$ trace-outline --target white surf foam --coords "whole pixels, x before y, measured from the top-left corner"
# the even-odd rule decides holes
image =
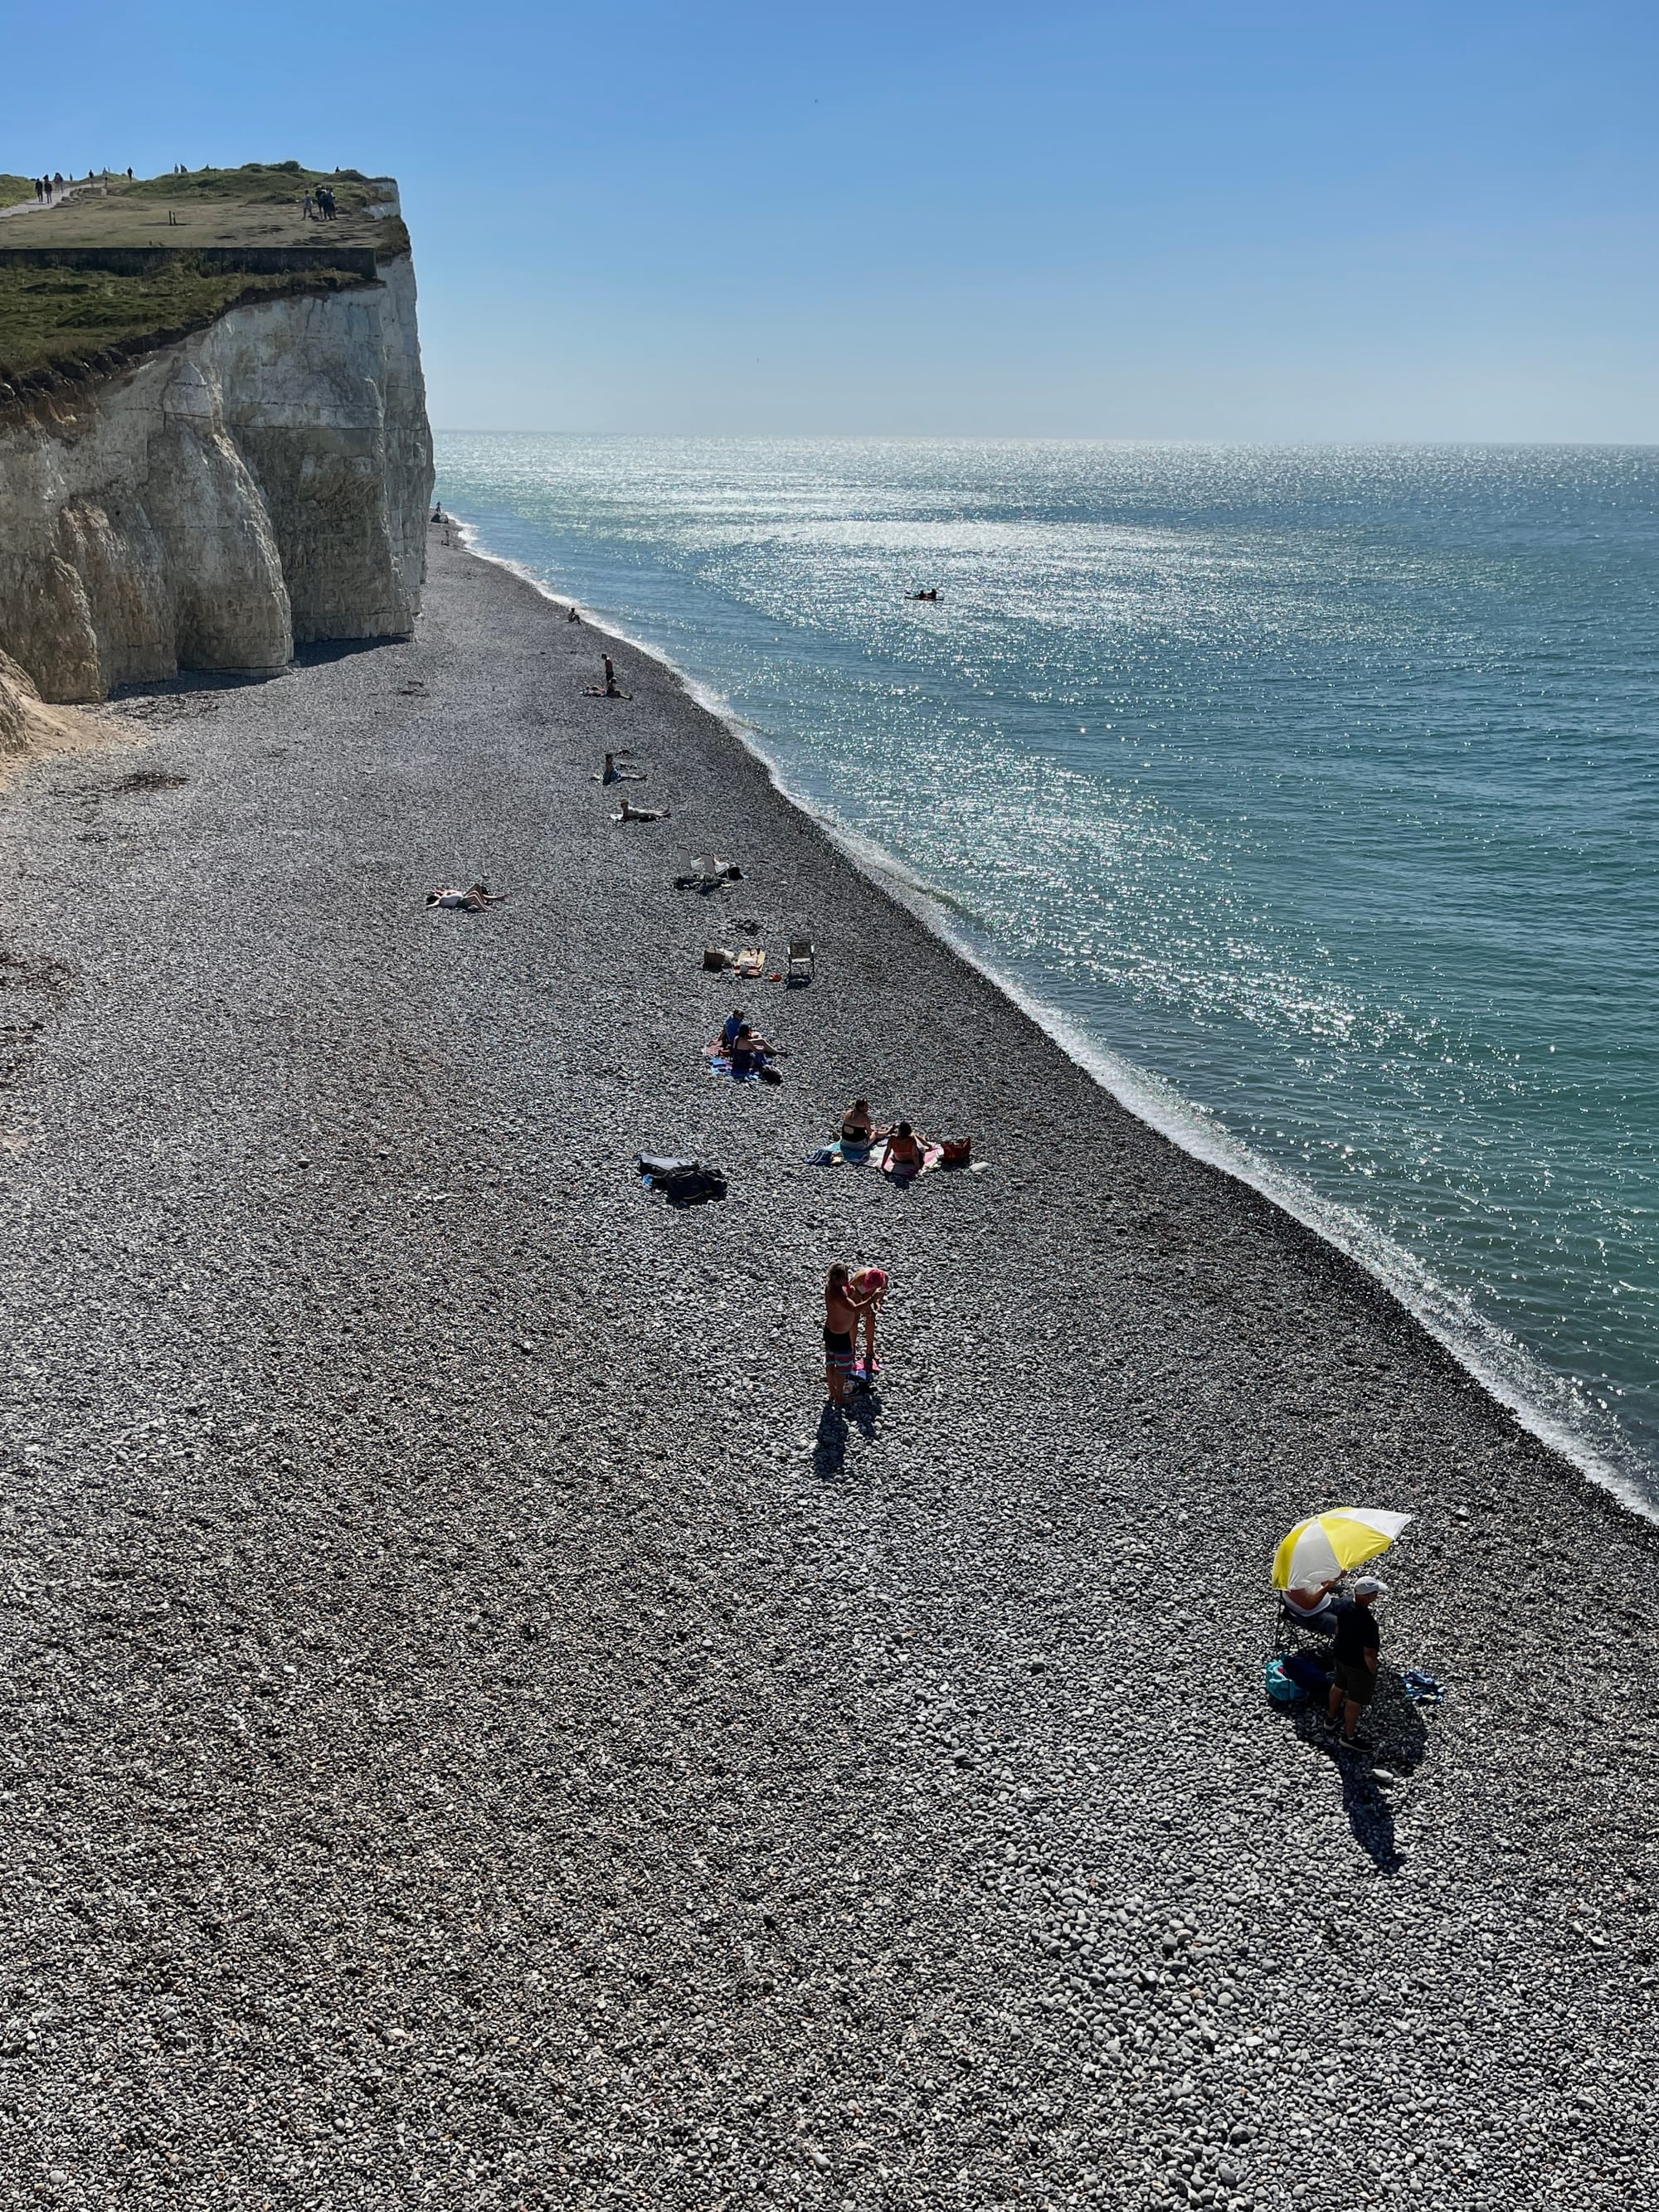
[[[1167,1079],[1122,1056],[996,962],[993,951],[965,927],[960,908],[890,853],[848,827],[817,799],[793,788],[762,742],[763,732],[736,711],[726,697],[609,616],[595,617],[571,592],[555,589],[520,561],[492,552],[480,542],[477,526],[457,520],[467,550],[507,570],[550,600],[573,605],[599,632],[625,643],[663,666],[695,702],[719,720],[760,763],[780,795],[817,823],[857,869],[902,905],[1048,1033],[1066,1054],[1127,1110],[1181,1149],[1255,1189],[1376,1278],[1525,1429],[1632,1510],[1659,1522],[1659,1500],[1639,1457],[1611,1422],[1598,1425],[1589,1411],[1572,1405],[1571,1387],[1437,1277],[1421,1261],[1358,1213],[1326,1200],[1290,1172],[1251,1150],[1211,1113],[1187,1098]]]

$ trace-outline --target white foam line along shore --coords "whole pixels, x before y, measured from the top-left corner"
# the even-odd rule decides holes
[[[1006,2203],[1306,2212],[1310,2176],[1322,2202],[1617,2212],[1652,2197],[1659,2100],[1659,1747],[1650,1692],[1659,1533],[1518,1425],[1374,1278],[1255,1190],[1166,1141],[842,850],[657,658],[612,643],[624,701],[592,695],[603,638],[433,531],[427,605],[409,642],[312,654],[268,684],[166,688],[110,709],[121,751],[27,762],[0,799],[0,945],[22,1016],[0,1061],[0,1344],[6,1346],[0,1789],[24,1850],[0,1906],[10,1984],[9,2167],[61,2203],[623,2206],[950,2212]],[[1358,1753],[1263,1694],[1274,1545],[1308,1510],[1352,1499],[1413,1516],[1389,1564],[1382,1682]],[[812,982],[743,987],[787,1049],[778,1087],[711,1083],[700,1052],[735,996],[703,949],[813,938]],[[984,1173],[890,1179],[811,1159],[855,1091],[945,1135],[970,1121]],[[823,1270],[837,1258],[888,1268],[878,1395],[841,1419],[823,1408]],[[641,1186],[639,1150],[697,1153],[726,1171],[726,1200],[679,1210]],[[670,820],[624,825],[594,770],[617,745],[635,749]],[[507,899],[479,915],[426,907],[432,885],[483,877]],[[703,898],[675,878],[711,849],[739,860],[742,879]],[[1407,1668],[1440,1678],[1444,1703],[1414,1704]]]
[[[1326,1200],[1291,1172],[1260,1155],[1171,1083],[1117,1052],[1000,963],[985,940],[963,927],[950,900],[897,856],[848,826],[830,805],[792,787],[759,726],[738,713],[725,696],[610,613],[592,609],[566,584],[550,584],[528,564],[490,550],[475,524],[457,516],[454,524],[469,551],[514,574],[560,605],[575,605],[592,629],[657,660],[764,766],[781,796],[818,823],[862,873],[899,902],[1047,1031],[1069,1056],[1124,1107],[1182,1149],[1255,1189],[1372,1274],[1533,1434],[1632,1510],[1659,1523],[1659,1502],[1645,1468],[1633,1450],[1620,1454],[1615,1424],[1601,1424],[1612,1437],[1591,1436],[1588,1414],[1571,1403],[1571,1385],[1358,1211]]]

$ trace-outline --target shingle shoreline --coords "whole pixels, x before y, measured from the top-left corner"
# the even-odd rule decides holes
[[[849,865],[659,663],[613,645],[628,703],[586,699],[601,641],[502,570],[435,545],[427,616],[411,644],[313,659],[280,682],[130,705],[135,750],[40,762],[0,798],[0,949],[55,978],[0,1109],[6,1625],[0,2203],[975,2206],[1018,2202],[1613,2206],[1653,2191],[1655,1533],[1522,1432],[1367,1276],[1270,1206],[1136,1123],[1018,1010]],[[1342,1765],[1261,1697],[1267,1556],[1291,1519],[1340,1494],[1419,1514],[1390,1570],[1388,1656],[1444,1677],[1449,1702],[1420,1726],[1396,1696],[1379,1717],[1387,1781]],[[817,981],[744,997],[790,1051],[781,1091],[714,1084],[696,1055],[734,992],[700,967],[702,946],[744,916],[817,945]],[[820,1421],[819,1283],[836,1256],[890,1268],[883,1409],[842,1435]],[[970,1124],[988,1170],[899,1190],[804,1158],[854,1091],[943,1134]],[[639,1148],[706,1152],[731,1178],[725,1204],[672,1212],[628,1172]],[[618,828],[591,773],[607,744],[638,746],[671,823]],[[512,897],[485,918],[424,911],[425,889],[481,872]],[[671,879],[709,849],[743,865],[744,882],[704,902]]]

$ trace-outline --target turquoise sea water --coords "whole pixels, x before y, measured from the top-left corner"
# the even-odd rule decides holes
[[[440,439],[440,494],[491,551],[670,657],[738,717],[795,794],[944,901],[947,924],[1151,1117],[1260,1182],[1368,1261],[1530,1417],[1659,1502],[1659,451],[1646,449],[1304,449],[921,441],[701,441],[452,435]]]

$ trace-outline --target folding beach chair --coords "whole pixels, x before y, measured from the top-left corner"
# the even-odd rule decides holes
[[[791,939],[786,972],[786,983],[805,985],[812,980],[815,971],[815,954],[811,941],[802,939]]]

